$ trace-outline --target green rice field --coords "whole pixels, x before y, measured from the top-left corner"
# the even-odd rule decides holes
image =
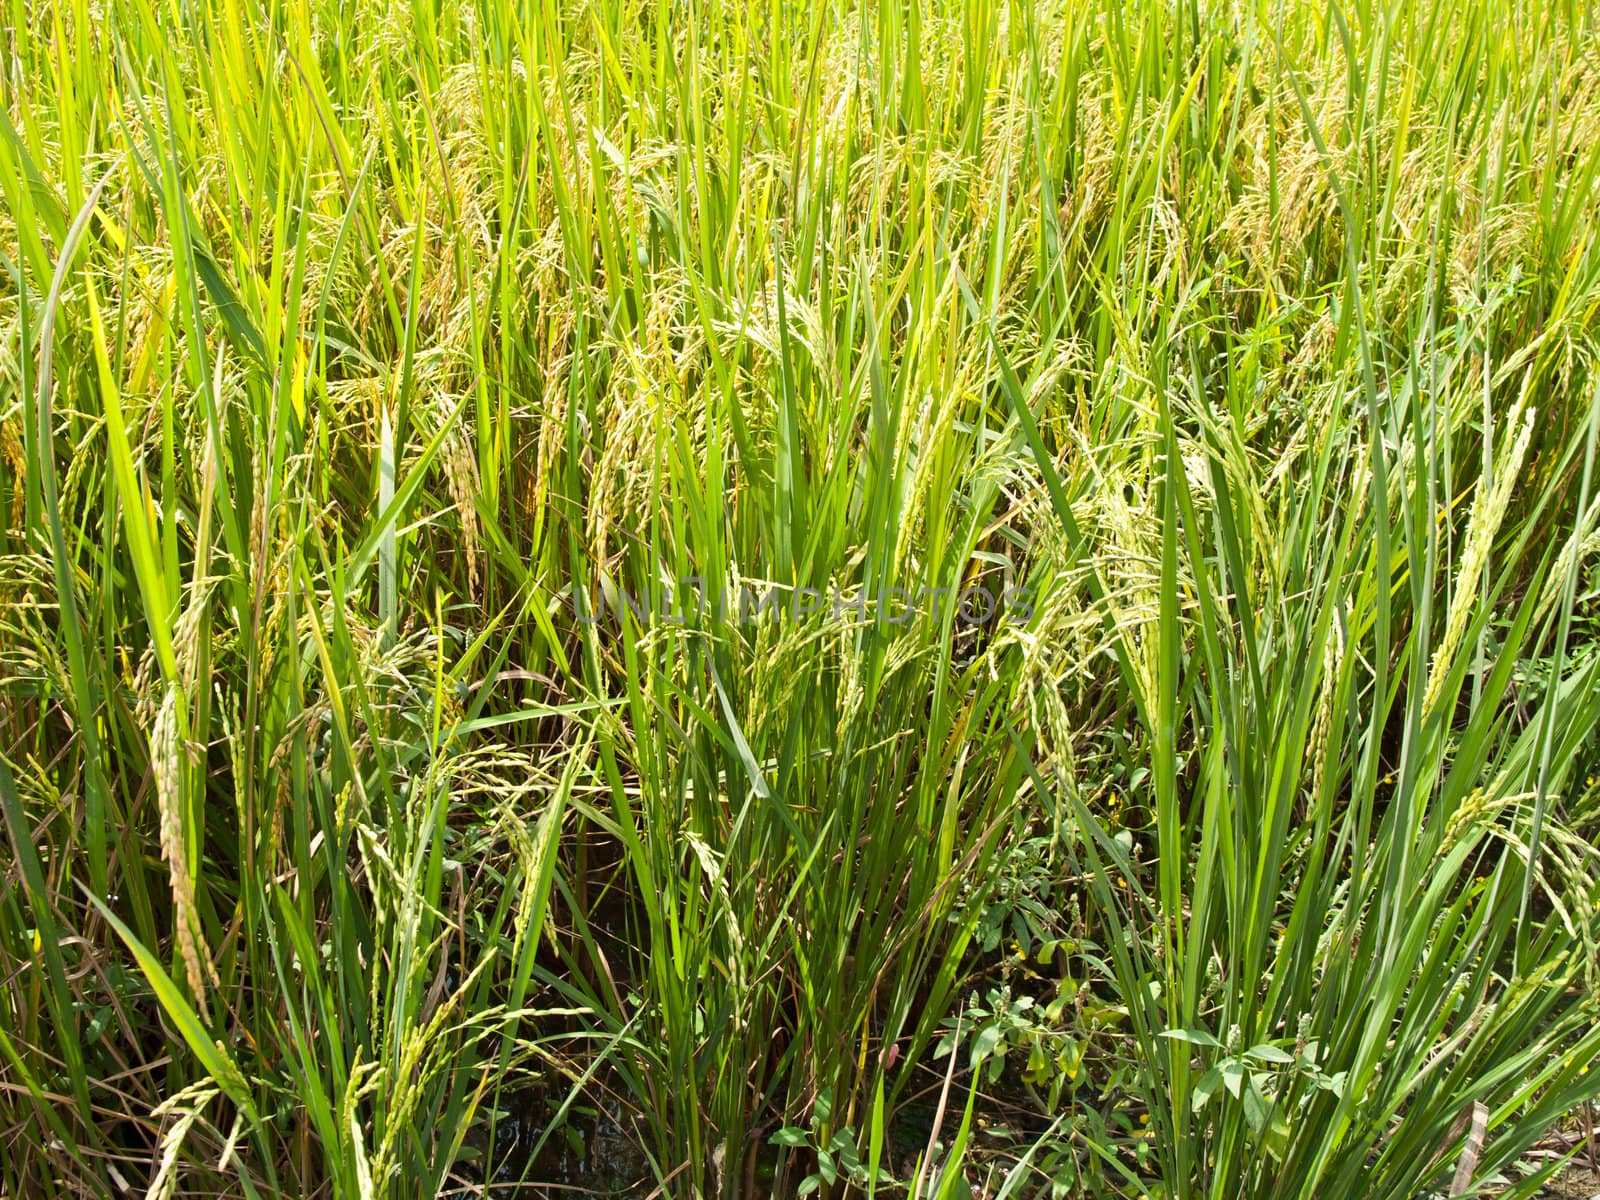
[[[627,1196],[647,1200],[1407,1200],[1600,1193],[1600,466],[1600,8],[1573,0],[755,0],[7,0],[0,33],[0,1200]]]

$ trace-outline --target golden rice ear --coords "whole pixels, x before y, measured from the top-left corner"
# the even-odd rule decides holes
[[[1513,442],[1496,465],[1493,476],[1478,479],[1465,535],[1462,556],[1443,635],[1433,655],[1423,700],[1423,712],[1431,713],[1439,699],[1470,620],[1480,598],[1479,583],[1519,479],[1522,464],[1534,432],[1536,415],[1523,395],[1507,418],[1508,427],[1515,431]]]
[[[189,987],[202,1019],[209,1021],[206,1003],[207,981],[216,981],[216,971],[204,946],[204,938],[195,901],[195,886],[189,867],[190,854],[185,834],[183,777],[188,769],[187,750],[180,735],[180,688],[173,684],[167,688],[150,733],[150,760],[159,814],[159,828],[162,857],[167,863],[173,910],[174,935]]]
[[[3,419],[0,423],[0,461],[4,462],[14,481],[26,478],[26,463],[23,444],[17,420]],[[26,498],[25,489],[14,487],[8,518],[10,527],[21,527],[24,517]]]

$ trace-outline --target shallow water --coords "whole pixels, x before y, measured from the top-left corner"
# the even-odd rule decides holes
[[[609,1101],[600,1112],[569,1110],[560,1128],[550,1128],[556,1107],[549,1104],[541,1090],[501,1097],[502,1115],[496,1126],[491,1179],[486,1194],[493,1200],[524,1200],[531,1196],[565,1196],[577,1193],[602,1196],[635,1196],[648,1189],[651,1173],[648,1161],[624,1124],[620,1106]],[[486,1138],[479,1146],[486,1153],[491,1151]]]

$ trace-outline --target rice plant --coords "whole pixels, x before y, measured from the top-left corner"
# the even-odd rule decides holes
[[[764,1196],[1250,1198],[1536,1196],[1570,1161],[1593,1161],[1600,1048],[1600,42],[1592,6],[1470,0],[921,0],[910,6],[779,0],[749,8],[690,0],[309,0],[13,0],[5,13],[0,115],[0,1197]]]

